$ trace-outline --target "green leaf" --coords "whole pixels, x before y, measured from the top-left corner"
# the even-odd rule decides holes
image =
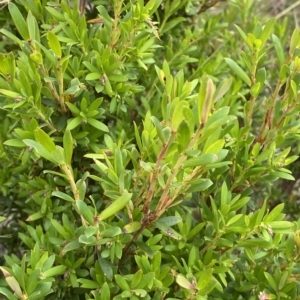
[[[110,81],[115,82],[126,82],[128,81],[128,77],[124,75],[120,74],[110,74],[108,77]]]
[[[80,89],[81,88],[77,85],[73,85],[75,86],[72,86],[65,91],[64,94],[65,95],[73,95],[77,93]]]
[[[92,289],[98,289],[100,290],[102,286],[98,283],[95,281],[87,279],[81,278],[80,278],[77,280],[80,284],[81,282],[81,288]]]
[[[136,289],[132,290],[132,292],[133,293],[141,298],[132,298],[132,295],[131,298],[132,300],[136,300],[138,299],[145,298],[146,294],[147,296],[147,291],[142,289]]]
[[[81,179],[76,182],[76,187],[78,191],[79,197],[79,199],[84,199],[86,194],[87,185],[86,184],[86,180],[85,182],[86,178],[90,175],[88,172],[85,172]]]
[[[54,196],[55,196],[69,202],[74,202],[75,200],[70,196],[62,192],[58,191],[53,191],[51,195]]]
[[[228,115],[227,114],[227,107],[222,107],[209,117],[205,127],[206,130],[212,130],[230,122],[236,120],[236,116]],[[225,115],[221,115],[222,112]]]
[[[62,265],[60,265],[58,266],[52,267],[51,269],[47,270],[42,273],[42,276],[46,277],[46,278],[55,276],[59,275],[64,274],[65,269],[66,271],[66,266]]]
[[[71,130],[66,130],[64,134],[63,140],[64,152],[65,160],[66,164],[70,166],[71,165],[73,150],[73,140],[72,135],[70,131]]]
[[[242,214],[238,214],[234,216],[227,222],[226,226],[228,226],[228,227],[233,224],[240,220],[244,215]]]
[[[152,225],[161,230],[161,232],[167,236],[176,240],[180,240],[182,239],[182,235],[181,235],[176,231],[172,228],[168,226],[164,223],[159,220],[155,221]]]
[[[109,132],[109,130],[107,126],[103,123],[95,119],[89,118],[87,118],[87,122],[92,126],[101,131],[108,132]]]
[[[190,129],[189,126],[186,121],[182,121],[177,131],[178,143],[182,151],[186,149],[187,146],[190,141],[191,137]]]
[[[217,91],[214,97],[214,102],[216,102],[225,95],[230,88],[232,84],[233,81],[232,78],[228,78],[223,81],[221,86]]]
[[[269,37],[273,29],[275,23],[275,19],[274,18],[270,18],[267,22],[260,36],[260,40],[262,41],[262,44],[263,46]]]
[[[256,218],[255,223],[256,226],[260,225],[263,219],[264,213],[265,215],[266,207],[266,200],[265,200],[262,206],[259,210]]]
[[[285,250],[287,259],[289,260],[293,258],[295,250],[295,242],[294,237],[295,239],[295,235],[291,233],[286,240],[286,246]]]
[[[259,238],[254,238],[252,239],[243,241],[243,240],[238,241],[238,245],[242,247],[254,247],[265,248],[269,248],[273,245],[269,242],[264,240],[265,239]]]
[[[30,222],[32,221],[35,221],[44,217],[44,213],[43,215],[40,211],[35,213],[34,213],[28,216],[29,217],[25,220]]]
[[[266,70],[265,68],[261,68],[257,71],[256,76],[256,81],[260,83],[262,87],[264,85],[266,78]]]
[[[39,143],[35,141],[27,139],[24,139],[23,141],[26,145],[35,149],[39,155],[48,160],[54,163],[55,164],[57,164],[55,160],[54,160],[49,152]]]
[[[289,278],[290,272],[286,271],[282,274],[278,287],[278,291],[279,290],[281,291],[286,284],[287,282],[286,283],[288,276]]]
[[[43,57],[41,53],[31,53],[30,56],[31,60],[40,65],[41,64],[43,63]]]
[[[121,289],[122,290],[124,291],[128,290],[128,291],[130,290],[130,286],[129,285],[123,276],[116,274],[115,276],[115,280],[117,284]]]
[[[184,164],[184,168],[195,167],[199,166],[204,165],[210,164],[217,161],[218,160],[218,156],[214,154],[203,154],[199,156],[194,158],[188,159]]]
[[[86,235],[81,235],[79,238],[79,242],[86,245],[96,245],[97,241],[96,237],[95,236],[91,236],[87,237]]]
[[[21,13],[17,7],[14,3],[10,2],[8,5],[8,8],[13,21],[18,31],[24,40],[29,40],[30,38],[29,32],[28,29],[27,24]]]
[[[82,123],[83,119],[81,116],[79,116],[73,119],[71,119],[71,120],[68,124],[66,130],[72,130],[79,126]]]
[[[181,17],[176,17],[178,18],[173,18],[171,21],[167,22],[165,26],[161,28],[164,29],[160,31],[160,34],[163,34],[167,32],[171,29],[176,26],[180,23],[186,20],[185,18]]]
[[[252,283],[244,282],[242,286],[236,287],[236,290],[240,292],[247,292],[253,290],[254,286],[255,287]]]
[[[238,25],[234,25],[243,39],[246,44],[248,45],[248,39],[246,34]]]
[[[51,152],[51,156],[56,163],[56,164],[61,166],[66,164],[65,159],[64,153],[64,149],[62,147],[58,146],[57,145],[55,150]]]
[[[198,104],[197,102],[198,108],[198,113],[199,123],[205,124],[207,120],[213,105],[213,96],[215,91],[215,87],[212,80],[206,76],[204,76],[201,81],[201,83],[198,98]]]
[[[60,43],[57,37],[52,31],[48,31],[47,36],[47,38],[49,46],[56,56],[60,58],[62,57],[62,53]]]
[[[155,126],[156,128],[157,133],[159,138],[163,143],[166,142],[164,138],[163,128],[162,127],[159,121],[155,116],[151,116],[151,120]]]
[[[134,130],[137,146],[138,144],[138,148],[141,152],[143,149],[143,147],[141,139],[138,128],[135,122],[134,123]]]
[[[107,282],[104,282],[103,286],[102,284],[100,300],[110,300],[111,298],[110,294],[110,290],[109,286]]]
[[[158,8],[161,4],[162,0],[152,0],[148,1],[144,8],[150,16],[156,12]]]
[[[222,185],[221,192],[221,208],[222,208],[226,205],[228,204],[228,190],[227,185],[225,180]]]
[[[9,74],[9,70],[10,68],[8,60],[8,56],[1,53],[0,54],[0,73],[4,74],[2,75],[7,75]]]
[[[193,228],[192,228],[190,232],[189,232],[187,236],[187,240],[188,240],[192,238],[200,232],[204,227],[206,223],[204,222],[198,224]]]
[[[99,73],[89,73],[85,78],[85,80],[99,80],[101,76],[101,74]]]
[[[118,227],[116,226],[112,226],[114,227],[111,227],[101,232],[102,237],[110,237],[110,238],[115,236],[120,235],[122,234],[122,230]]]
[[[81,245],[78,240],[74,240],[76,241],[72,241],[67,244],[63,247],[62,252],[64,254],[70,251],[72,251],[80,248],[81,246]]]
[[[229,58],[225,58],[226,63],[227,63],[233,72],[242,80],[249,86],[251,86],[251,81],[249,77],[243,70],[236,62]]]
[[[90,226],[86,227],[84,231],[84,235],[89,238],[89,237],[93,236],[99,231],[98,227],[94,226]]]
[[[142,270],[138,270],[133,276],[131,282],[131,288],[134,289],[138,286],[141,281],[142,277],[143,277],[143,273]]]
[[[66,102],[67,107],[68,107],[74,116],[76,116],[80,115],[80,113],[81,111],[73,104],[69,102]]]
[[[290,180],[294,181],[296,179],[293,176],[287,173],[282,172],[278,171],[274,171],[276,172],[272,172],[271,174],[280,178],[287,179],[285,180]]]
[[[128,203],[131,199],[132,195],[132,193],[124,192],[120,197],[113,201],[113,203],[103,210],[99,215],[99,220],[103,221],[104,220],[115,214],[123,209]]]
[[[39,33],[37,21],[33,15],[31,11],[28,12],[27,21],[30,38],[31,40],[36,41],[34,40],[40,41],[40,35]]]
[[[264,273],[264,274],[268,282],[274,291],[277,291],[277,285],[274,279],[269,273],[265,272]]]
[[[186,289],[191,290],[195,290],[195,286],[186,278],[181,274],[178,274],[176,278],[176,280],[177,284]]]
[[[70,235],[66,230],[57,220],[53,219],[50,219],[51,223],[55,229],[56,229],[58,233],[64,237],[64,239],[68,240],[70,237]]]
[[[78,210],[81,215],[90,225],[94,225],[94,216],[88,205],[83,201],[82,200],[78,200],[76,201],[76,205],[78,209]]]
[[[283,64],[280,69],[279,75],[279,79],[283,82],[285,82],[289,76],[291,71],[288,65],[284,64]]]
[[[275,49],[279,62],[280,66],[282,66],[283,65],[285,61],[283,48],[281,43],[279,39],[276,35],[275,36],[273,33],[272,38],[274,45]]]
[[[112,281],[113,277],[113,267],[109,260],[107,260],[99,255],[98,258],[99,263],[102,270],[105,276],[111,281]]]
[[[56,20],[61,22],[65,22],[66,20],[63,14],[62,14],[56,9],[52,7],[48,6],[45,7],[48,12],[53,16],[54,16]]]
[[[124,226],[125,227],[121,230],[125,233],[132,233],[138,231],[141,227],[141,223],[137,221],[133,221],[135,222],[132,222]]]
[[[200,291],[202,290],[208,285],[212,278],[213,269],[206,269],[202,271],[201,270],[200,275],[198,272],[198,278],[197,287]]]
[[[107,76],[103,75],[102,77],[106,79],[104,79],[105,83],[104,87],[107,94],[111,97],[113,96],[113,92],[109,79],[108,80]]]
[[[56,150],[55,144],[48,134],[43,131],[42,129],[38,128],[36,128],[34,132],[35,137],[36,141],[40,143],[45,149],[51,153],[51,152]]]
[[[11,139],[6,141],[2,144],[9,146],[14,147],[24,148],[26,146],[24,142],[22,140],[16,139]]]
[[[150,164],[145,162],[141,160],[140,161],[140,166],[146,171],[150,173],[153,173],[153,169],[151,165]]]
[[[0,294],[4,295],[7,298],[5,299],[12,300],[17,300],[19,299],[7,289],[3,287],[0,287]]]
[[[282,204],[277,205],[271,212],[264,217],[263,221],[266,223],[274,221],[277,217],[278,216],[279,216],[282,211],[284,207],[284,203],[280,203]]]
[[[206,148],[208,149],[203,149],[203,153],[218,154],[223,148],[225,144],[225,141],[223,139],[219,139],[221,140],[218,140],[213,143]]]
[[[192,193],[202,191],[207,189],[214,183],[209,179],[198,179],[194,180],[188,181],[185,182],[191,186],[185,191],[188,193]]]
[[[189,106],[188,102],[186,101],[179,101],[175,107],[172,117],[172,129],[176,131],[181,123],[184,119],[184,115],[183,112],[184,108],[188,108]]]
[[[8,90],[2,89],[0,89],[0,93],[10,98],[22,99],[23,98],[22,95],[16,92]]]
[[[159,222],[165,224],[167,226],[173,226],[177,224],[182,221],[182,218],[178,216],[166,216],[168,217],[163,217],[159,219]]]
[[[279,229],[285,229],[294,227],[294,223],[287,221],[274,221],[267,224],[274,230]]]
[[[0,29],[0,32],[9,38],[21,47],[22,45],[23,47],[23,42],[17,37],[14,35],[9,31],[5,29]]]

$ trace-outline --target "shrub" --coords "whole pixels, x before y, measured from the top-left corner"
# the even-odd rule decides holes
[[[0,154],[1,201],[6,219],[3,228],[12,238],[1,270],[5,278],[1,283],[0,293],[9,299],[190,299],[295,299],[300,296],[298,278],[300,246],[298,221],[286,221],[282,203],[271,208],[265,199],[268,188],[279,178],[294,180],[288,166],[299,158],[291,153],[299,135],[299,85],[300,81],[299,30],[295,29],[289,38],[288,51],[283,43],[288,33],[286,25],[271,19],[262,24],[255,18],[242,25],[251,12],[251,1],[231,1],[219,4],[222,10],[215,15],[210,11],[200,14],[218,1],[193,2],[189,1],[95,1],[95,10],[90,12],[91,20],[80,14],[76,3],[21,0],[7,4],[11,20],[0,30],[6,51],[0,54],[1,133]]]

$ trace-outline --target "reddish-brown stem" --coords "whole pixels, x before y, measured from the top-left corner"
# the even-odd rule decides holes
[[[143,211],[146,215],[148,213],[150,204],[153,197],[155,191],[155,187],[157,182],[157,178],[160,170],[160,165],[164,158],[166,153],[169,146],[173,140],[175,136],[175,132],[172,132],[171,137],[170,137],[168,142],[164,145],[158,157],[154,167],[154,172],[151,178],[150,176],[150,184],[149,189],[146,200],[143,207]]]
[[[276,86],[275,90],[271,97],[269,101],[268,108],[265,115],[264,121],[261,127],[258,135],[256,139],[256,141],[262,144],[264,141],[264,137],[262,136],[264,132],[267,125],[268,125],[270,129],[272,126],[272,121],[271,116],[274,109],[275,103],[275,101],[277,97],[282,84],[281,81],[279,81]]]

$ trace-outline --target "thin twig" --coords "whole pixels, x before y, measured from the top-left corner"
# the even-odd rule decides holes
[[[291,5],[275,16],[275,19],[278,19],[284,16],[285,15],[290,11],[295,8],[299,5],[300,5],[300,0],[296,2]]]

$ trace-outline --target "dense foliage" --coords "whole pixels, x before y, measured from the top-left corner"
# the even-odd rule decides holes
[[[300,35],[298,29],[292,30],[289,18],[261,20],[256,1],[242,0],[215,1],[167,0],[104,0],[92,1],[81,14],[77,1],[16,0],[6,4],[1,11],[0,48],[0,193],[1,215],[6,219],[1,224],[4,257],[1,267],[0,294],[8,299],[95,299],[99,300],[116,299],[299,299],[300,243],[300,224],[296,203],[290,194],[287,182],[295,180],[292,173],[296,173],[299,133]],[[284,203],[288,203],[288,216],[284,212]]]

